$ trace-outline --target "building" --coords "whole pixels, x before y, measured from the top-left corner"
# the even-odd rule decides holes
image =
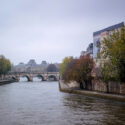
[[[93,54],[93,43],[90,43],[88,47],[87,48],[86,53],[92,56]]]
[[[41,65],[46,66],[47,64],[47,62],[46,61],[42,61]]]
[[[32,66],[36,66],[36,63],[34,59],[30,59],[27,65]]]
[[[48,65],[46,61],[42,61],[42,64],[37,64],[35,60],[34,59],[30,59],[27,64],[22,63],[22,62],[17,65],[13,66],[11,70],[11,71],[16,72],[43,72],[47,69],[46,68]]]
[[[12,67],[11,70],[11,71],[15,71],[15,72],[19,71],[20,72],[24,72],[25,70],[25,64],[23,62],[19,63],[19,64]]]
[[[98,54],[101,50],[101,43],[103,39],[108,37],[112,32],[119,29],[124,26],[125,26],[124,22],[122,22],[120,23],[106,28],[93,33],[93,58],[96,59],[97,59],[97,56]]]
[[[48,70],[46,70],[49,64],[45,61],[41,61],[43,62],[41,64],[37,64],[35,60],[34,59],[30,59],[27,64],[22,63],[22,62],[17,65],[13,66],[11,70],[13,72],[45,72]],[[58,72],[59,70],[60,64],[59,63],[55,63],[56,68],[57,66]]]
[[[92,56],[93,54],[93,43],[90,43],[87,48],[86,51],[81,51],[81,56],[83,56],[88,55],[88,54]]]
[[[79,55],[83,56],[87,55],[86,51],[81,51],[81,54]]]

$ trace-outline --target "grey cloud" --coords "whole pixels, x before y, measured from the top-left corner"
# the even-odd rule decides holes
[[[123,0],[10,0],[1,0],[0,3],[0,45],[0,54],[3,54],[12,60],[12,62],[16,64],[23,61],[26,62],[31,58],[35,58],[39,64],[43,59],[51,62],[60,62],[65,56],[69,56],[71,55],[75,56],[79,56],[81,50],[85,50],[88,44],[93,41],[92,34],[93,32],[114,24],[118,23],[125,20],[125,7],[124,9],[125,1]]]

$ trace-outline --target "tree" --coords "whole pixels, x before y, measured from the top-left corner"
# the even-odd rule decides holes
[[[107,38],[105,38],[102,42],[102,50],[100,54],[100,56],[103,61],[101,64],[103,76],[104,76],[104,81],[109,82],[107,81],[113,80],[123,82],[125,82],[125,27],[124,27],[119,30],[113,32],[113,34],[112,34]]]
[[[2,55],[0,55],[0,75],[3,75],[1,74],[5,75],[11,68],[11,64],[9,60],[7,59]]]
[[[55,65],[54,64],[50,64],[47,68],[47,72],[57,72],[57,69]]]
[[[65,57],[63,60],[62,64],[60,66],[60,74],[63,78],[64,73],[66,69],[67,64],[73,59],[72,55],[71,57]]]
[[[91,76],[91,72],[94,66],[94,62],[92,58],[92,57],[89,56],[91,55],[87,55],[85,56],[81,56],[79,59],[77,64],[76,65],[77,71],[76,76],[77,74],[76,81],[80,83],[82,89],[83,87],[83,82],[85,84],[85,88],[88,89],[87,86],[91,81],[92,77]]]
[[[92,58],[88,55],[84,56],[82,56],[78,59],[73,59],[68,63],[67,64],[66,69],[64,73],[65,75],[64,74],[64,79],[67,83],[68,82],[72,80],[76,81],[80,84],[80,88],[83,89],[83,83],[85,84],[85,88],[87,89],[87,85],[90,81],[91,83],[91,77],[92,79],[91,74],[91,72],[94,66],[94,63]]]
[[[63,74],[63,78],[65,81],[66,82],[71,82],[69,81],[74,80],[74,79],[75,75],[74,77],[75,73],[76,69],[75,71],[76,66],[75,68],[77,61],[77,59],[73,59],[71,60],[67,63]]]

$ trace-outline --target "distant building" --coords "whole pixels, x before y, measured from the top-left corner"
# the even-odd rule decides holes
[[[46,61],[42,61],[41,65],[47,65],[47,62]]]
[[[25,67],[25,64],[22,62],[18,64],[19,69],[20,68]]]
[[[93,33],[93,58],[96,59],[97,59],[97,56],[98,54],[101,50],[101,41],[105,38],[107,38],[111,33],[112,35],[113,30],[117,30],[124,26],[125,26],[124,22],[117,24],[106,28]]]
[[[87,54],[86,51],[81,51],[81,54],[79,55],[84,56]]]
[[[22,62],[17,65],[13,66],[11,70],[13,72],[46,72],[47,70],[48,65],[49,65],[46,61],[42,61],[42,63],[41,64],[37,64],[34,59],[30,59],[27,64],[25,64]],[[59,70],[60,64],[59,63],[55,63],[55,67],[56,65],[58,72]]]
[[[86,53],[92,56],[93,54],[93,43],[90,43],[86,51]]]
[[[36,63],[34,59],[33,59],[29,60],[29,61],[27,65],[32,66],[36,66]]]
[[[11,71],[15,71],[16,73],[16,71],[23,72],[25,69],[25,64],[22,62],[17,65],[13,66],[12,65]]]
[[[87,48],[86,51],[81,51],[81,56],[83,56],[88,55],[88,54],[92,56],[93,54],[93,43],[90,43]]]

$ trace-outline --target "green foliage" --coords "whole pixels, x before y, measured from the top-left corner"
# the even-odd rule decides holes
[[[70,80],[74,80],[76,77],[76,70],[74,70],[75,68],[76,62],[77,64],[77,59],[73,59],[71,60],[67,63],[64,71],[63,78],[65,81],[66,82],[70,82]]]
[[[102,43],[103,47],[102,45],[102,50],[100,54],[101,55],[101,59],[103,59],[103,61],[102,65],[101,65],[104,77],[104,80],[108,82],[109,80],[113,80],[123,82],[125,82],[125,27],[123,28],[119,29],[121,30],[114,31],[112,35],[106,39],[106,37]]]
[[[111,79],[111,75],[108,75],[112,73],[111,72],[110,62],[105,62],[105,64],[104,62],[102,66],[101,64],[102,73],[102,77],[105,83],[108,84],[108,81],[112,80]]]
[[[72,55],[71,57],[65,57],[63,60],[62,64],[60,66],[60,74],[63,78],[64,73],[66,69],[67,64],[73,59]]]
[[[11,64],[9,60],[4,57],[5,56],[0,55],[0,75],[5,74],[11,69]]]

